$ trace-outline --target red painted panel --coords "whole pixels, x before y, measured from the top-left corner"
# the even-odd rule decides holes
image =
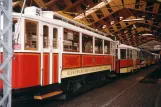
[[[138,59],[136,61],[138,66],[139,64],[140,66],[140,59]]]
[[[49,54],[44,54],[43,67],[44,65],[43,72],[43,85],[48,85],[49,83],[49,72],[50,68],[49,70],[50,65]]]
[[[109,56],[104,56],[104,64],[111,65],[112,63],[112,56],[107,55]]]
[[[63,54],[63,68],[75,68],[80,67],[80,55],[67,54]]]
[[[116,57],[114,56],[112,56],[113,60],[113,63],[111,64],[113,72],[114,70],[115,72],[114,64],[116,63],[114,63],[116,59]]]
[[[83,67],[88,66],[94,66],[95,64],[95,60],[94,55],[82,55],[82,65]]]
[[[116,73],[120,73],[120,65],[119,67],[120,63],[119,65],[120,61],[119,63],[120,60],[116,60]]]
[[[54,60],[53,58],[53,65],[54,63],[53,68],[54,66],[53,71],[54,69],[53,74],[53,83],[58,83],[58,54],[53,54],[54,58],[53,56]]]
[[[104,59],[103,61],[104,57],[102,56],[95,56],[95,65],[103,65]]]
[[[120,65],[121,69],[123,67],[128,67],[133,66],[133,60],[131,59],[123,59],[125,60],[120,60]]]
[[[12,65],[13,67],[12,75],[12,79],[13,83],[12,84],[13,88],[23,88],[35,86],[40,85],[40,54],[24,53],[15,53],[15,59],[14,57]]]

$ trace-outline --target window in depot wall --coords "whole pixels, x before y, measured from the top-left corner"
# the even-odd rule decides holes
[[[49,44],[49,27],[45,25],[43,27],[43,48],[48,48]]]
[[[121,59],[126,59],[126,49],[120,49]]]
[[[106,41],[105,39],[104,44],[104,54],[110,54],[110,41]]]
[[[53,47],[54,49],[58,48],[58,29],[57,28],[53,28]]]
[[[64,39],[63,43],[64,47],[64,51],[70,51],[75,52],[79,52],[79,32],[76,32],[68,29],[64,29]]]
[[[103,54],[103,40],[98,38],[95,38],[95,53],[98,54]]]
[[[20,36],[21,24],[18,26],[18,19],[14,18],[13,21],[12,27],[12,31],[13,37],[12,35],[13,39],[12,37],[13,49],[16,50],[20,50],[21,48],[21,42],[20,38],[22,38]]]
[[[82,52],[87,53],[93,53],[93,38],[94,37],[83,34],[82,37]]]

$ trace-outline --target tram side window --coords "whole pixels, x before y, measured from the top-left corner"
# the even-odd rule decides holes
[[[140,59],[140,53],[141,52],[137,51],[137,59]]]
[[[120,51],[121,55],[121,59],[126,59],[126,49],[121,49]]]
[[[118,59],[118,49],[115,49],[116,55],[116,59]]]
[[[57,42],[58,40],[57,41],[58,37],[58,29],[57,28],[53,28],[53,47],[54,49],[58,48],[58,44]]]
[[[130,50],[130,59],[132,59],[132,50]]]
[[[104,53],[106,54],[110,54],[110,41],[104,41]]]
[[[131,51],[127,50],[127,59],[131,58],[128,56],[130,56],[129,52]]]
[[[21,24],[20,24],[18,29],[18,22],[16,18],[13,19],[12,31],[13,37],[12,35],[13,39],[12,37],[13,49],[16,50],[22,49],[21,48],[21,42],[20,37],[21,39],[20,34],[20,32]],[[17,32],[16,33],[16,31],[17,31]]]
[[[38,26],[38,23],[34,21],[26,20],[25,21],[25,49],[27,50],[31,49],[35,50],[39,47],[37,46],[38,42],[37,44],[38,41],[38,28],[37,30]]]
[[[48,48],[49,44],[48,45],[49,41],[48,43],[49,37],[48,39],[49,35],[49,27],[45,25],[43,27],[43,48]]]
[[[103,54],[103,43],[102,45],[103,41],[103,40],[96,38],[95,39],[95,53],[99,54]]]
[[[82,37],[82,52],[87,53],[93,53],[93,38],[94,37],[83,34]]]
[[[64,51],[70,51],[75,52],[79,52],[79,33],[71,30],[65,29],[64,30],[64,42],[63,43],[64,47]]]

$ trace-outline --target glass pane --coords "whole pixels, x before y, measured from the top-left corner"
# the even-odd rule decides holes
[[[104,41],[104,53],[106,54],[110,54],[110,41]]]
[[[20,50],[21,48],[21,42],[20,37],[21,39],[20,35],[20,31],[21,25],[20,27],[21,24],[21,22],[18,29],[18,19],[15,19],[14,17],[12,27],[13,40],[12,38],[13,48],[15,50]],[[16,31],[17,29],[17,33]],[[15,34],[16,33],[18,34]]]
[[[25,49],[37,49],[37,39],[38,41],[37,35],[38,31],[37,30],[37,22],[28,20],[25,20]]]
[[[57,28],[53,28],[53,47],[54,49],[58,48],[57,45],[58,32]]]
[[[115,50],[116,54],[116,59],[118,59],[118,49]]]
[[[79,52],[79,33],[71,30],[65,29],[64,30],[64,42],[63,43],[64,47],[64,51],[68,51]]]
[[[121,49],[120,51],[121,55],[121,59],[126,59],[126,49]]]
[[[83,34],[82,37],[82,51],[85,53],[93,53],[93,37]]]
[[[132,59],[132,50],[130,50],[130,59]]]
[[[49,41],[48,43],[49,38],[48,40],[49,34],[49,27],[45,25],[43,27],[43,48],[48,48],[49,43],[48,45]]]
[[[129,52],[131,51],[127,50],[127,59],[131,58],[129,56]]]
[[[102,40],[97,38],[95,38],[95,53],[102,54],[103,54],[103,47]]]

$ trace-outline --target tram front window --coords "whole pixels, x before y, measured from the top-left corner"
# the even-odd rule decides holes
[[[18,27],[18,19],[14,18],[13,20],[12,31],[13,36],[12,40],[13,44],[13,48],[14,50],[18,50],[21,49],[21,42],[20,37],[21,39],[20,35],[20,31],[21,25],[20,27],[21,23]]]
[[[37,38],[38,32],[37,27],[38,29],[38,23],[36,21],[26,20],[25,21],[25,49],[28,50],[37,50],[38,46],[37,47],[38,42],[37,44],[38,40],[38,36]]]
[[[121,49],[120,51],[121,55],[121,59],[126,59],[126,49]]]
[[[94,37],[83,34],[82,37],[82,51],[85,53],[93,53],[93,38]]]
[[[95,53],[102,54],[103,54],[103,44],[101,43],[103,43],[101,39],[95,38]]]
[[[64,51],[78,52],[79,52],[79,33],[71,30],[65,29],[64,30],[64,39],[63,43],[64,47]]]

